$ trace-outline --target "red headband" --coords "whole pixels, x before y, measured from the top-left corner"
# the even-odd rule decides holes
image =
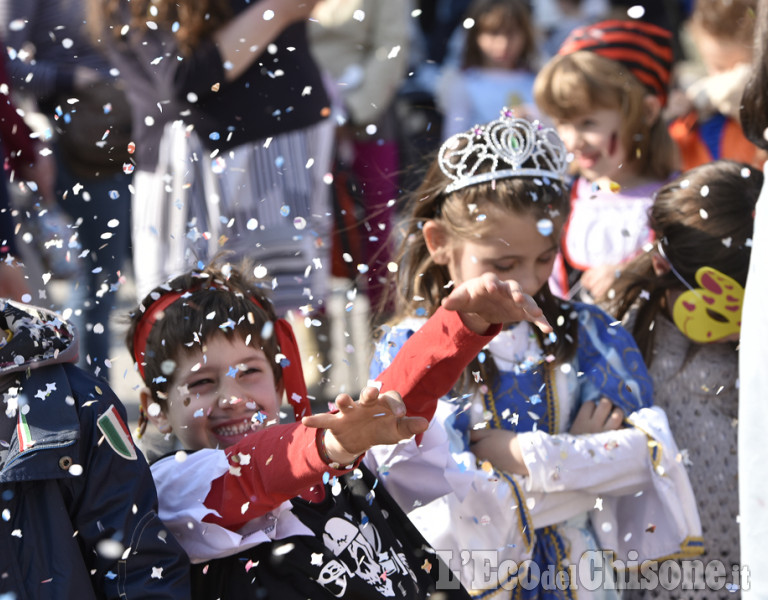
[[[303,372],[299,350],[291,325],[284,319],[277,319],[275,323],[275,335],[281,352],[286,358],[281,364],[284,385],[288,401],[293,408],[295,419],[299,422],[302,417],[311,414],[311,408],[307,395],[307,390]],[[145,377],[143,360],[149,334],[157,320],[159,314],[189,291],[183,292],[172,292],[165,294],[147,308],[137,325],[133,336],[134,358],[143,380]],[[250,300],[263,309],[262,304],[252,296]]]
[[[665,104],[667,98],[670,75],[673,60],[672,35],[670,31],[647,22],[619,20],[609,20],[575,29],[562,44],[558,54],[565,55],[584,50],[589,51],[622,64]]]

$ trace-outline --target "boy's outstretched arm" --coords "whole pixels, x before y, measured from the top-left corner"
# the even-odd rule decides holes
[[[419,330],[414,333],[396,353],[390,365],[377,378],[381,391],[396,390],[404,400],[409,416],[420,416],[428,420],[432,418],[438,398],[449,393],[463,371],[501,329],[501,324],[525,320],[532,322],[544,332],[553,331],[543,314],[531,297],[523,293],[518,283],[510,280],[503,281],[493,274],[486,273],[458,285],[443,301],[442,305]]]
[[[355,402],[348,394],[340,394],[336,400],[337,411],[309,416],[302,419],[302,424],[311,427],[322,428],[326,430],[322,433],[321,450],[328,462],[346,465],[354,463],[357,457],[374,445],[393,444],[423,432],[427,429],[428,421],[422,417],[406,416],[406,407],[399,395],[392,391],[380,395],[378,387],[368,386],[361,391],[359,401]]]

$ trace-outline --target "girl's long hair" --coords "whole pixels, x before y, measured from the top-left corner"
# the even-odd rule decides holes
[[[694,276],[700,267],[711,266],[745,286],[750,257],[755,205],[763,183],[763,173],[748,164],[725,160],[719,160],[691,169],[659,189],[648,215],[658,244],[662,245],[664,256],[690,287],[699,287]],[[615,296],[608,310],[621,320],[634,306],[638,309],[632,332],[648,366],[653,361],[654,321],[670,309],[666,300],[668,291],[686,289],[684,285],[671,270],[658,276],[654,272],[651,256],[659,250],[655,246],[626,265],[614,287]]]
[[[207,39],[232,17],[229,0],[131,0],[127,10],[121,0],[89,0],[89,28],[93,36],[98,37],[108,32],[119,39],[125,25],[140,31],[147,30],[147,22],[152,22],[159,28],[173,31],[180,50],[184,54],[188,54],[203,41]]]

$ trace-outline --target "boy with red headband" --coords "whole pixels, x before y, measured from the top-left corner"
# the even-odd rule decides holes
[[[277,318],[260,288],[229,265],[190,272],[151,292],[134,315],[127,340],[147,387],[140,394],[145,416],[162,432],[176,435],[184,451],[157,461],[152,467],[160,500],[160,515],[191,557],[194,595],[198,598],[240,597],[331,598],[347,595],[362,598],[425,598],[439,588],[449,597],[467,597],[457,583],[445,589],[448,580],[438,558],[360,459],[372,445],[394,443],[425,431],[440,396],[449,392],[459,373],[501,327],[494,324],[510,319],[535,321],[544,331],[552,331],[536,304],[513,282],[502,282],[491,275],[466,282],[455,290],[391,367],[378,378],[378,387],[365,387],[358,402],[344,393],[337,398],[335,412],[311,416],[296,343],[289,326]],[[278,424],[282,393],[293,408],[296,423]]]

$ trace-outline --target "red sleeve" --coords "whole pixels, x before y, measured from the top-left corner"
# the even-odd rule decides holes
[[[6,86],[0,93],[0,135],[7,157],[15,169],[22,160],[33,164],[35,156],[34,140],[30,137],[31,131],[17,111],[15,106],[11,102],[8,88],[9,80],[4,59],[0,58],[0,86]]]
[[[300,496],[308,500],[320,500],[324,497],[323,474],[338,476],[345,474],[346,470],[333,469],[321,459],[317,446],[317,437],[323,430],[305,427],[299,423],[274,426],[248,436],[226,450],[231,471],[213,481],[204,505],[220,513],[221,517],[210,515],[203,520],[235,531],[251,520],[263,515],[287,500]],[[457,313],[440,308],[401,348],[390,367],[379,376],[383,391],[394,390],[401,394],[411,415],[432,418],[438,398],[449,392],[466,366],[500,330],[500,325],[491,326],[485,335],[477,335],[466,328]]]
[[[331,477],[345,474],[347,470],[332,469],[320,457],[316,441],[321,429],[305,427],[299,423],[281,425],[276,425],[250,435],[226,449],[231,471],[212,482],[210,491],[204,502],[205,506],[217,511],[221,516],[209,515],[204,520],[235,531],[251,520],[265,514],[287,500],[300,496],[310,500],[320,500],[324,497],[323,474],[327,472]]]
[[[382,393],[393,389],[401,395],[410,416],[420,416],[430,420],[433,415],[439,398],[449,393],[463,371],[471,361],[500,330],[501,325],[492,325],[484,335],[475,334],[464,325],[458,313],[440,307],[428,321],[410,337],[397,353],[391,364],[377,379],[381,384]]]

